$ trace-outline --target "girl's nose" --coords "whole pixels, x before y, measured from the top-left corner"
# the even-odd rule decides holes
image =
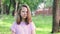
[[[28,14],[26,12],[23,14]]]

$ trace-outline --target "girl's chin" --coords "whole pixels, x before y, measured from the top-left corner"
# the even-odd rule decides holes
[[[25,19],[27,17],[22,17]]]

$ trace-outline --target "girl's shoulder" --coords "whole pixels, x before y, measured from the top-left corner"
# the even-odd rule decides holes
[[[34,22],[30,22],[29,26],[30,25],[34,25]]]
[[[18,24],[15,22],[13,22],[12,25],[14,25],[14,26]]]
[[[34,23],[35,22],[30,22],[30,24],[29,24],[31,29],[34,30],[36,27]]]
[[[13,22],[10,28],[11,30],[15,32],[16,26],[16,22]]]
[[[34,22],[30,22],[30,24],[28,24],[32,27],[35,27],[35,23]]]

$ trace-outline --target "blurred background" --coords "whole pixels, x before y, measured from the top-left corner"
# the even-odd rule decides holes
[[[16,13],[18,9],[21,5],[22,4],[28,4],[31,10],[32,19],[36,26],[36,34],[52,34],[50,33],[54,30],[52,30],[54,26],[52,25],[53,23],[53,12],[52,14],[53,10],[52,9],[54,8],[53,5],[58,4],[56,3],[54,4],[54,0],[0,0],[0,34],[11,34],[10,28],[12,24],[15,20],[14,18],[15,14],[15,11]],[[57,2],[60,0],[56,1]],[[57,8],[56,5],[55,7]],[[54,14],[56,14],[55,12]],[[56,10],[55,9],[55,11],[56,11]],[[58,11],[58,13],[59,13],[59,12]],[[53,27],[52,28],[52,26],[53,26]],[[56,27],[57,27],[57,26],[56,25]],[[59,33],[58,32],[58,34],[59,34]]]

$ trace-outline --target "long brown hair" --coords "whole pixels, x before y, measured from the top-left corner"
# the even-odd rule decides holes
[[[21,5],[21,7],[18,9],[18,16],[19,16],[19,18],[17,17],[18,18],[17,20],[17,24],[20,24],[22,20],[22,18],[20,14],[21,13],[22,7],[26,7],[27,8],[27,17],[25,18],[25,22],[26,24],[29,24],[30,22],[32,22],[31,13],[29,6],[26,4]],[[18,21],[19,20],[19,21]]]

